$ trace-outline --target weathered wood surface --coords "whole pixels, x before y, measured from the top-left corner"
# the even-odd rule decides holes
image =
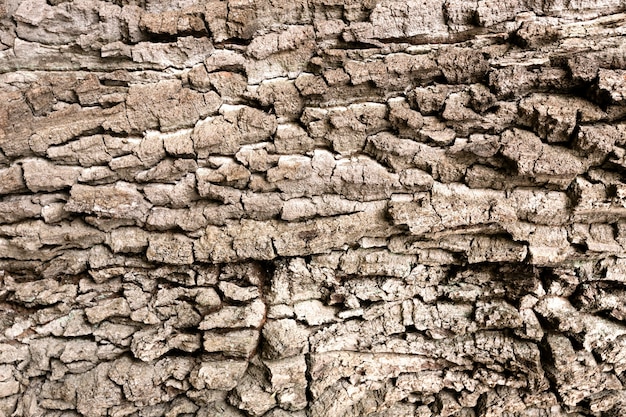
[[[518,416],[622,416],[626,414],[626,180],[626,3],[622,0],[369,0],[365,1],[303,0],[116,0],[4,0],[0,10],[0,417],[198,416],[337,417]]]

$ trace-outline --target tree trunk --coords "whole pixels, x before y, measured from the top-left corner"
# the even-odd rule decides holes
[[[331,0],[7,0],[0,11],[0,416],[31,417],[265,416],[270,417],[619,416],[626,415],[626,182],[626,3],[622,0],[423,0]]]

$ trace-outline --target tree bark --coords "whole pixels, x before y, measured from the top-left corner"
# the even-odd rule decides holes
[[[427,0],[423,1],[235,0],[9,0],[0,5],[0,417],[209,416],[326,417],[617,416],[626,415],[626,186],[622,178],[626,168],[626,3],[622,0]]]

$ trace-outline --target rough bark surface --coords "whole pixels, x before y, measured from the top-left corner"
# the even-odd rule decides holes
[[[0,417],[99,417],[214,416],[235,417],[626,416],[626,96],[626,2],[622,0],[257,0],[4,0],[0,10]]]

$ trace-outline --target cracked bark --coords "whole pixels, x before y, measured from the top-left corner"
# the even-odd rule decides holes
[[[310,416],[618,416],[626,413],[626,288],[626,190],[623,180],[626,140],[625,60],[626,4],[621,0],[585,1],[484,0],[374,1],[192,1],[18,0],[0,6],[0,416],[28,417],[117,416]]]

